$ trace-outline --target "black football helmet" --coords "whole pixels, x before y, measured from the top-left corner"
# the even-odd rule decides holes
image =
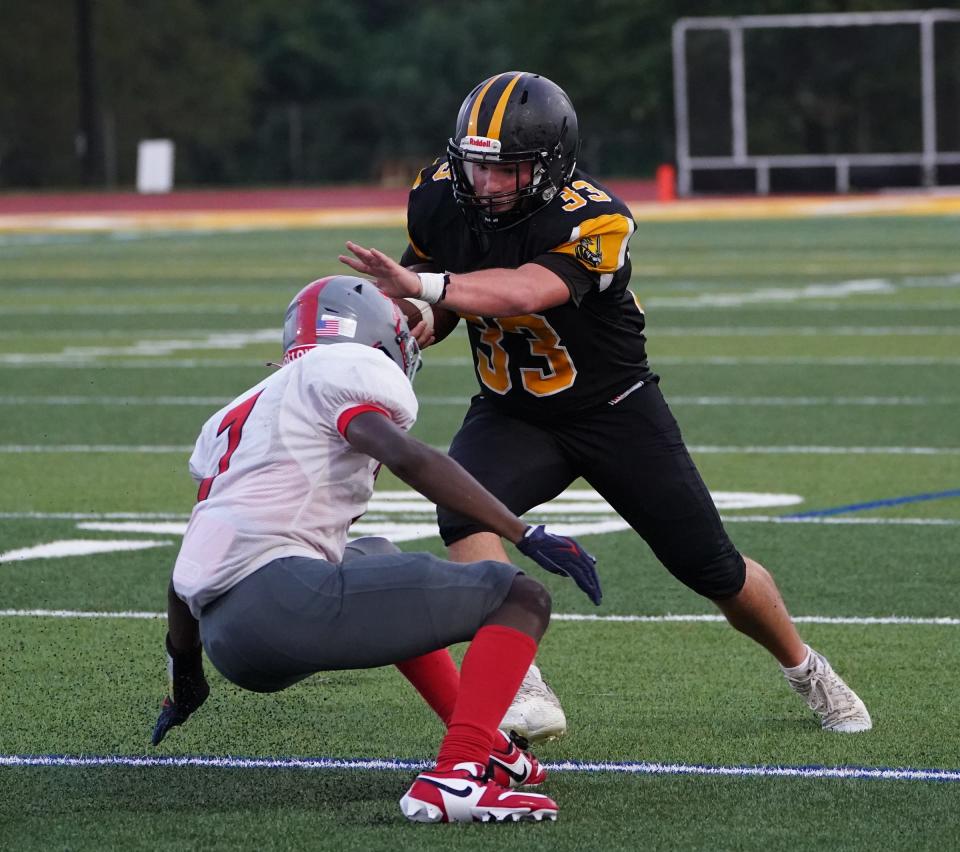
[[[334,275],[307,284],[292,300],[286,311],[283,330],[283,365],[292,362],[318,345],[329,343],[354,342],[380,349],[403,370],[411,381],[420,365],[420,353],[416,339],[410,335],[406,319],[394,301],[382,293],[372,281],[347,275]]]
[[[454,195],[469,224],[476,230],[502,230],[519,224],[551,201],[570,178],[574,170],[579,147],[578,121],[573,105],[564,91],[549,79],[532,73],[512,71],[499,74],[480,83],[465,99],[460,109],[454,136],[448,140],[447,153]],[[477,195],[471,172],[476,164],[514,166],[515,188],[493,195]]]

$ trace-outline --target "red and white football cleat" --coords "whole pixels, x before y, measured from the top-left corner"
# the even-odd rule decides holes
[[[456,765],[453,770],[444,772],[434,771],[421,773],[400,801],[401,810],[409,820],[420,822],[488,822],[556,820],[558,808],[555,802],[545,795],[524,791],[511,790],[483,777],[484,767],[480,763],[464,762]]]
[[[536,786],[546,780],[547,774],[535,756],[527,751],[528,745],[526,739],[512,731],[509,735],[498,729],[488,763],[486,777],[491,779],[503,787],[515,788],[523,786]]]

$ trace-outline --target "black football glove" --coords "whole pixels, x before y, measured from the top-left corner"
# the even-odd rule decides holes
[[[172,698],[169,694],[163,701],[160,715],[152,733],[151,741],[154,746],[159,744],[170,729],[185,722],[189,716],[201,706],[209,695],[210,689],[203,672],[201,647],[185,652],[177,652],[171,647],[169,635],[166,636],[166,644],[168,659],[168,667],[172,684]]]
[[[543,525],[535,527],[528,527],[521,541],[516,545],[520,552],[532,559],[547,571],[563,576],[571,577],[577,585],[590,599],[595,605],[599,605],[603,596],[599,579],[595,569],[596,559],[581,547],[577,541],[571,538],[546,532]]]

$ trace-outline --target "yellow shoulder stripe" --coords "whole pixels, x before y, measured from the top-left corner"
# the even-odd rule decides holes
[[[585,220],[573,228],[569,241],[553,249],[554,252],[570,255],[591,271],[602,274],[615,272],[625,264],[627,246],[634,229],[634,223],[629,217],[619,214],[608,214]]]
[[[411,188],[411,190],[420,186],[424,179],[425,174],[432,168],[441,163],[441,157],[436,157],[431,165],[424,168],[419,171]],[[445,162],[438,171],[438,172],[444,168],[450,168]]]
[[[410,235],[408,230],[408,238],[410,247],[411,247],[416,255],[423,260],[427,261],[432,260],[431,256],[430,256],[418,247]]]

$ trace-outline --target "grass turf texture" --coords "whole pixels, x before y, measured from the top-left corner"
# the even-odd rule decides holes
[[[0,274],[0,478],[0,551],[65,539],[178,538],[77,530],[77,519],[25,516],[29,513],[165,513],[185,518],[195,495],[184,461],[201,423],[212,411],[263,376],[262,362],[276,358],[282,309],[304,282],[342,269],[333,259],[347,237],[398,254],[402,232],[346,231],[3,240]],[[642,224],[632,243],[635,287],[648,309],[651,359],[691,446],[959,447],[960,289],[956,218]],[[960,768],[956,626],[802,625],[802,633],[857,687],[875,715],[876,731],[856,738],[826,735],[785,687],[767,654],[720,623],[558,623],[545,637],[539,661],[563,700],[571,725],[570,737],[539,749],[543,760]],[[161,620],[3,618],[0,634],[0,754],[294,756],[431,758],[441,732],[428,711],[393,670],[329,673],[272,697],[243,693],[212,673],[213,695],[201,712],[154,751],[147,740],[164,688]],[[396,808],[410,772],[81,767],[0,769],[0,823],[17,848],[488,848],[505,843],[501,831],[482,826],[431,828],[407,825]],[[558,771],[546,785],[562,809],[556,826],[513,826],[506,841],[529,849],[629,848],[942,848],[956,845],[958,785],[917,782],[630,776]],[[797,493],[805,502],[789,508],[725,511],[735,542],[774,570],[791,610],[798,615],[960,616],[956,526],[831,526],[736,522],[738,515],[784,514],[960,487],[960,454],[754,454],[732,451],[694,454],[711,489]],[[138,552],[4,563],[5,608],[160,611],[176,544]],[[601,561],[606,614],[712,613],[714,608],[669,578],[632,533],[584,537]],[[440,447],[449,442],[473,385],[462,332],[429,352],[416,386],[423,401],[417,436]],[[852,520],[960,520],[957,498],[856,512]],[[765,290],[872,279],[886,282],[862,292],[763,298]],[[569,583],[541,573],[560,613],[587,613],[588,605]],[[22,448],[93,445],[146,448],[138,452],[24,452]],[[800,406],[759,403],[757,397],[816,397]],[[843,403],[851,397],[902,398],[900,403]],[[437,538],[403,545],[442,553]],[[745,299],[743,305],[714,305],[716,295]],[[702,396],[732,398],[725,405],[696,402]],[[401,487],[385,474],[381,488]]]
[[[524,850],[602,849],[837,849],[836,825],[845,825],[843,848],[951,848],[955,842],[955,796],[947,786],[922,791],[903,783],[790,781],[755,779],[627,778],[609,775],[577,779],[566,776],[550,781],[555,796],[580,803],[576,813],[563,814],[557,824],[495,827],[482,825],[422,826],[396,820],[396,801],[406,783],[398,773],[372,773],[197,770],[186,780],[182,770],[28,770],[22,771],[21,786],[35,805],[12,814],[5,826],[18,837],[18,848],[124,849],[128,848],[390,850],[495,850],[507,845]],[[902,821],[908,810],[923,814],[922,837]],[[111,813],[103,814],[103,800],[111,801]],[[0,819],[10,804],[0,805]]]

